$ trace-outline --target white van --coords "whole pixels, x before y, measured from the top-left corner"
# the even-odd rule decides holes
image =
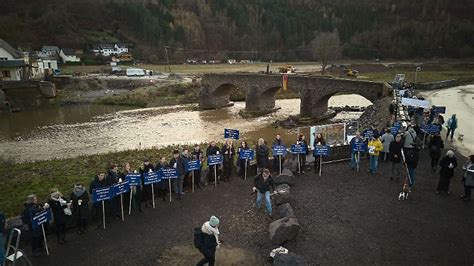
[[[134,68],[128,68],[126,71],[126,75],[129,76],[145,76],[145,71],[144,69]]]

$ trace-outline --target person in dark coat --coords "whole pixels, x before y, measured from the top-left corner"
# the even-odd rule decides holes
[[[418,149],[412,148],[404,148],[403,150],[405,158],[405,163],[408,171],[409,177],[409,191],[410,193],[413,187],[414,187],[416,175],[416,170],[418,163],[419,160]]]
[[[94,179],[90,185],[89,187],[89,191],[90,195],[93,195],[93,190],[103,188],[108,186],[106,181],[105,178],[105,173],[99,173]],[[95,222],[96,221],[103,217],[102,216],[102,203],[100,202],[95,202],[94,204],[93,202],[92,213],[92,218]],[[100,226],[99,224],[98,227]]]
[[[392,163],[392,165],[390,179],[391,181],[395,176],[399,181],[400,177],[401,161],[402,155],[401,153],[403,146],[402,136],[399,133],[395,138],[395,140],[390,143],[389,148],[389,156]]]
[[[206,157],[208,157],[211,155],[217,155],[221,154],[220,148],[216,145],[215,141],[212,141],[208,147],[206,151]],[[218,174],[219,175],[219,166],[217,165],[207,165],[209,166],[208,177],[209,182],[214,182],[215,177],[214,176],[214,175],[217,171],[217,176]],[[218,181],[219,179],[219,177],[218,175],[217,179]]]
[[[142,167],[140,168],[140,172],[142,175],[142,185],[143,183],[142,192],[142,203],[145,203],[145,207],[149,207],[153,205],[151,203],[152,199],[152,191],[151,184],[149,185],[144,185],[144,173],[147,173],[151,171],[155,171],[154,167],[150,162],[148,158],[145,158]]]
[[[162,181],[158,182],[156,187],[154,188],[157,188],[157,193],[158,197],[162,199],[162,201],[166,201],[166,197],[168,188],[168,181],[166,180],[160,180]],[[169,167],[166,157],[161,157],[159,162],[156,164],[155,169],[157,171],[161,170],[160,169]],[[168,192],[171,193],[171,192],[172,191]]]
[[[22,222],[28,226],[29,231],[31,235],[31,244],[33,256],[39,256],[42,250],[43,246],[42,235],[42,231],[41,227],[36,227],[38,228],[33,229],[31,220],[36,214],[40,212],[45,208],[47,208],[50,206],[45,205],[45,207],[43,208],[38,202],[36,195],[32,194],[27,197],[27,201],[24,205],[24,210],[22,216]]]
[[[67,202],[58,191],[51,193],[48,203],[51,209],[54,221],[55,229],[58,243],[66,243],[65,237],[66,233],[66,221],[67,217],[65,211],[67,210],[71,211],[70,206],[73,204]]]
[[[431,158],[431,167],[433,171],[434,172],[435,172],[440,158],[441,156],[441,151],[444,147],[444,144],[442,139],[439,133],[432,137],[430,142],[429,145],[429,154]]]
[[[457,161],[452,150],[448,150],[447,154],[441,160],[439,164],[441,167],[439,174],[440,174],[440,177],[436,193],[438,194],[442,191],[445,191],[449,196],[450,192],[449,190],[450,182],[451,179],[454,175],[454,170],[457,166]]]
[[[249,147],[246,141],[242,141],[240,146],[239,146],[237,154],[239,157],[237,164],[239,169],[238,170],[238,176],[243,179],[244,179],[245,175],[245,167],[249,166],[248,165],[248,161],[245,159],[240,159],[240,152],[245,150],[249,150]]]
[[[470,155],[468,161],[464,164],[462,168],[464,172],[463,178],[462,180],[464,184],[464,194],[463,194],[459,197],[465,201],[470,201],[471,197],[471,191],[473,187],[474,189],[474,155]]]
[[[283,165],[285,160],[284,156],[273,155],[273,170],[275,173],[279,173],[280,171],[280,157],[281,159],[281,166],[283,169]],[[280,134],[277,134],[272,144],[272,147],[278,146],[285,145],[282,139]]]
[[[223,175],[224,181],[228,182],[229,181],[232,174],[232,169],[234,161],[235,150],[233,142],[231,139],[228,139],[222,148],[223,162],[223,167],[224,171]]]
[[[314,142],[313,145],[313,149],[316,149],[316,146],[325,146],[326,144],[326,143],[321,133],[317,133],[315,136]],[[320,169],[321,161],[321,156],[317,155],[313,155],[314,157],[314,169],[315,173],[319,173]]]
[[[219,231],[218,226],[220,222],[216,216],[211,216],[210,220],[204,223],[201,228],[201,233],[200,246],[199,250],[204,257],[204,258],[199,261],[197,265],[199,266],[204,265],[207,263],[209,266],[213,266],[215,262],[215,255],[216,251],[220,246],[219,236],[220,232]]]
[[[87,230],[88,221],[89,215],[89,196],[85,188],[82,184],[78,183],[79,184],[75,184],[72,192],[70,196],[72,203],[73,216],[75,217],[76,223],[79,230],[79,234],[84,234]]]
[[[183,184],[185,173],[186,173],[185,168],[185,162],[183,158],[180,155],[178,150],[174,150],[173,153],[173,159],[171,159],[169,163],[170,167],[175,168],[177,172],[178,176],[178,178],[173,180],[175,194],[177,199],[181,199],[183,194]]]
[[[188,191],[192,190],[192,181],[191,172],[189,171],[187,171],[187,167],[188,163],[192,160],[191,154],[190,154],[188,149],[186,148],[184,148],[182,154],[181,153],[181,158],[184,160],[185,170],[184,178],[183,183],[183,193],[187,193]]]
[[[120,207],[120,197],[112,197],[114,198],[109,199],[107,203],[107,210],[110,214],[111,216],[115,216],[116,220],[121,218]],[[106,182],[108,186],[112,186],[115,184],[119,183],[121,180],[120,175],[118,171],[118,166],[114,164],[111,164],[106,177]]]
[[[262,203],[262,199],[264,196],[265,200],[265,203],[268,215],[272,217],[272,208],[270,196],[270,190],[275,190],[275,185],[268,169],[263,169],[262,172],[255,177],[254,182],[253,192],[257,193],[256,205],[257,209],[260,209]]]
[[[296,142],[297,145],[301,145],[305,147],[306,149],[306,153],[302,154],[297,154],[297,155],[299,158],[299,164],[300,173],[304,174],[305,173],[304,171],[306,164],[306,157],[309,152],[308,145],[303,134],[300,134]]]
[[[141,185],[136,185],[138,186],[131,186],[130,188],[132,192],[132,209],[137,209],[137,207],[140,212],[144,210],[141,207]],[[133,171],[131,167],[130,163],[125,163],[124,167],[123,172],[119,173],[120,178],[124,181],[128,180],[127,179],[127,175],[134,173],[138,173],[138,171]],[[129,202],[130,200],[130,194],[125,192],[124,197],[124,202]]]
[[[194,149],[191,154],[193,160],[197,160],[200,161],[200,168],[196,170],[194,170],[194,176],[195,180],[194,181],[195,185],[197,188],[201,188],[201,174],[204,161],[204,157],[203,153],[200,148],[199,144],[195,144]]]
[[[261,137],[258,141],[258,144],[256,148],[257,171],[257,173],[258,173],[262,172],[260,171],[268,167],[269,159],[268,161],[269,155],[269,149],[266,145],[264,140]]]

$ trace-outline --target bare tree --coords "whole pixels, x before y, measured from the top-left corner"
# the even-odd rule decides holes
[[[324,74],[327,66],[332,61],[340,58],[341,54],[341,48],[340,43],[339,34],[337,30],[333,32],[324,32],[318,33],[311,43],[313,54],[314,57],[319,59],[321,63],[322,67],[322,74]]]

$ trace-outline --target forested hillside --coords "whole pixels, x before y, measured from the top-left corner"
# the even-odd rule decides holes
[[[1,0],[0,5],[0,36],[15,46],[25,49],[39,49],[43,44],[86,48],[92,43],[119,41],[134,44],[136,57],[155,62],[164,61],[164,46],[169,46],[171,60],[178,61],[188,57],[203,59],[219,59],[230,57],[241,59],[304,60],[312,59],[311,44],[317,33],[338,31],[343,56],[350,58],[419,58],[448,57],[457,58],[474,56],[474,1],[470,0],[399,0],[395,1],[367,0],[222,0],[54,0],[43,1],[22,0]]]

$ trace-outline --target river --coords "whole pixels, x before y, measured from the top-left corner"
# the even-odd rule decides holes
[[[218,110],[198,111],[194,110],[195,105],[186,105],[152,108],[132,109],[128,107],[89,105],[59,107],[0,115],[0,153],[3,159],[18,161],[34,161],[61,158],[70,158],[79,156],[141,148],[162,147],[175,144],[183,145],[206,142],[213,140],[222,141],[224,128],[232,128],[239,129],[244,139],[254,142],[261,136],[270,143],[276,133],[280,133],[287,142],[293,142],[296,135],[296,130],[286,130],[275,128],[272,123],[276,120],[281,120],[291,115],[299,115],[300,99],[276,100],[276,105],[282,108],[276,112],[262,117],[246,119],[240,117],[238,111],[246,107],[244,102],[237,102],[234,106]],[[329,100],[329,106],[367,106],[372,103],[361,96],[355,95],[336,95]],[[333,119],[357,119],[361,113],[353,112],[341,112]]]

